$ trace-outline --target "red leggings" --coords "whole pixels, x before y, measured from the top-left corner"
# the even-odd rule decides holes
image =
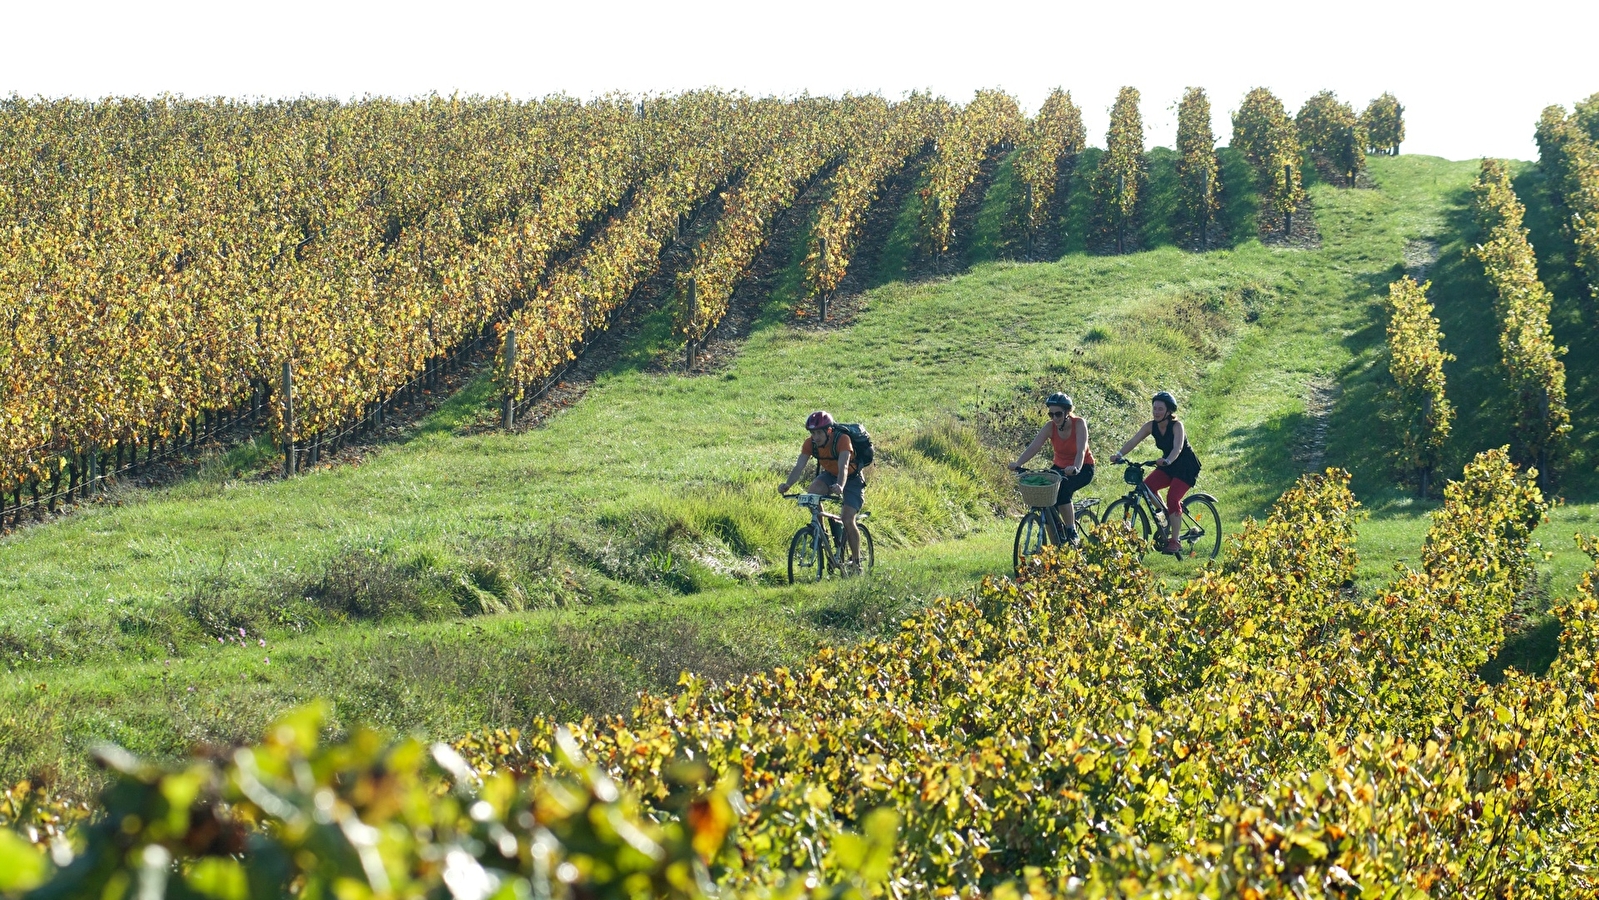
[[[1168,488],[1166,496],[1166,509],[1169,522],[1181,524],[1181,499],[1193,488],[1190,484],[1172,477],[1163,470],[1156,470],[1146,477],[1144,484],[1158,494],[1160,490]]]

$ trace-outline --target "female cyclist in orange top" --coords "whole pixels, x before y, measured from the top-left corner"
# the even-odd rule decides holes
[[[1045,400],[1050,419],[1019,458],[1008,467],[1013,471],[1018,470],[1038,453],[1047,439],[1052,444],[1053,464],[1048,468],[1062,476],[1056,510],[1066,528],[1066,538],[1073,543],[1078,541],[1072,500],[1075,492],[1092,482],[1094,475],[1094,458],[1088,447],[1088,431],[1085,419],[1072,413],[1074,400],[1065,393],[1055,392]]]

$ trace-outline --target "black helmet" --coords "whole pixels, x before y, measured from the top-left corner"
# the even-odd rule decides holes
[[[1045,402],[1047,406],[1057,406],[1062,408],[1067,411],[1072,410],[1074,405],[1071,397],[1063,392],[1054,392],[1047,397]]]
[[[1169,412],[1176,412],[1178,408],[1178,404],[1174,396],[1168,391],[1162,390],[1153,395],[1151,402],[1159,401],[1164,403],[1167,407]]]

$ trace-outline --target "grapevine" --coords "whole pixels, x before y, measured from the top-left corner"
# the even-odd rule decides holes
[[[200,422],[228,410],[260,407],[287,440],[313,436],[362,417],[377,402],[488,325],[513,293],[528,289],[548,255],[571,244],[586,220],[618,201],[638,175],[640,134],[631,104],[608,97],[586,105],[558,98],[531,104],[431,99],[406,103],[374,101],[351,105],[306,100],[255,106],[172,101],[10,103],[0,113],[4,158],[34,161],[0,170],[7,222],[0,288],[10,320],[12,350],[0,360],[6,430],[0,441],[0,490],[74,478],[114,446],[117,456],[197,431]],[[293,363],[296,415],[291,432],[278,404],[264,404],[285,361]]]
[[[1371,102],[1360,117],[1359,123],[1366,133],[1369,153],[1381,155],[1397,155],[1405,136],[1405,125],[1403,117],[1403,108],[1392,94],[1386,92]]]
[[[1289,230],[1292,213],[1305,198],[1302,181],[1300,144],[1294,124],[1288,117],[1281,101],[1264,88],[1255,88],[1247,94],[1240,108],[1233,116],[1233,147],[1243,153],[1255,166],[1258,179],[1265,191],[1268,206],[1284,218],[1285,232]]]
[[[1118,253],[1123,250],[1126,229],[1134,223],[1147,174],[1144,159],[1144,140],[1142,120],[1139,109],[1140,95],[1134,87],[1122,87],[1112,108],[1106,140],[1106,152],[1100,161],[1093,184],[1095,205],[1102,231],[1115,236]]]
[[[976,179],[985,160],[995,151],[1012,143],[1020,136],[1024,121],[1016,101],[1010,95],[996,91],[979,91],[969,103],[948,119],[937,139],[937,152],[927,168],[927,186],[920,192],[923,200],[922,220],[926,244],[934,253],[948,253],[952,239],[953,220],[961,198]]]
[[[1017,152],[1014,168],[1026,191],[1023,215],[1029,235],[1043,225],[1046,213],[1052,202],[1062,172],[1070,171],[1073,161],[1086,145],[1086,137],[1080,109],[1071,101],[1070,93],[1057,88],[1049,95],[1036,117],[1027,122]]]
[[[723,211],[707,238],[698,246],[691,267],[678,275],[678,296],[684,301],[679,305],[676,328],[692,345],[702,340],[725,316],[732,293],[769,235],[772,219],[793,203],[801,189],[850,146],[863,139],[865,126],[871,121],[872,98],[847,98],[843,101],[809,98],[781,106],[762,127],[772,143],[765,155],[752,162],[740,185],[726,196]]]
[[[868,131],[862,144],[850,149],[849,155],[830,178],[829,201],[820,209],[804,262],[808,297],[829,296],[842,282],[854,252],[860,226],[885,180],[901,169],[933,140],[952,114],[948,102],[917,93],[890,108],[863,110],[882,122]]]
[[[1202,88],[1188,88],[1185,93],[1178,110],[1177,149],[1178,153],[1177,170],[1181,207],[1184,217],[1194,228],[1200,249],[1204,249],[1206,226],[1219,207],[1220,182],[1209,100]]]
[[[706,94],[679,97],[669,109],[656,109],[657,127],[666,133],[650,145],[661,151],[662,168],[640,185],[628,210],[612,219],[586,247],[550,272],[528,301],[511,316],[508,323],[519,334],[518,352],[511,370],[500,372],[503,392],[520,401],[527,387],[547,377],[575,354],[575,348],[603,325],[612,311],[659,268],[660,253],[677,229],[677,223],[743,166],[756,147],[760,117],[744,115],[726,95]]]
[[[1398,437],[1398,463],[1406,477],[1417,476],[1421,494],[1426,497],[1430,475],[1437,466],[1455,413],[1445,394],[1444,365],[1455,357],[1441,349],[1443,336],[1426,295],[1429,284],[1419,284],[1407,276],[1391,284],[1387,301],[1389,316],[1387,332],[1388,364],[1393,383],[1384,416],[1393,423]]]
[[[1351,106],[1338,100],[1332,91],[1323,91],[1309,98],[1296,116],[1295,121],[1301,146],[1306,150],[1320,154],[1345,178],[1348,185],[1353,187],[1356,174],[1365,167],[1367,136],[1363,127]]]
[[[1536,465],[1546,480],[1559,457],[1571,424],[1566,402],[1565,369],[1559,358],[1566,350],[1555,345],[1549,320],[1552,298],[1538,276],[1535,256],[1523,224],[1524,208],[1514,192],[1504,163],[1486,158],[1474,188],[1476,218],[1483,240],[1467,252],[1481,262],[1497,296],[1496,309],[1501,326],[1499,344],[1514,411],[1514,431],[1524,458]]]
[[[1536,129],[1536,136],[1540,151],[1540,165],[1548,175],[1555,202],[1565,209],[1564,227],[1574,244],[1575,261],[1592,296],[1599,297],[1599,93],[1577,105],[1577,111],[1569,117],[1561,106],[1550,106],[1543,111]]]

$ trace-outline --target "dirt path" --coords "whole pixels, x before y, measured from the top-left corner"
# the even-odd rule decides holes
[[[1325,454],[1331,414],[1342,392],[1341,384],[1330,378],[1319,377],[1308,384],[1306,422],[1296,442],[1295,459],[1303,461],[1307,473],[1320,473],[1325,467]]]
[[[1406,273],[1419,283],[1425,281],[1432,266],[1438,261],[1440,254],[1440,246],[1437,241],[1430,239],[1409,240],[1404,249],[1404,263]]]

